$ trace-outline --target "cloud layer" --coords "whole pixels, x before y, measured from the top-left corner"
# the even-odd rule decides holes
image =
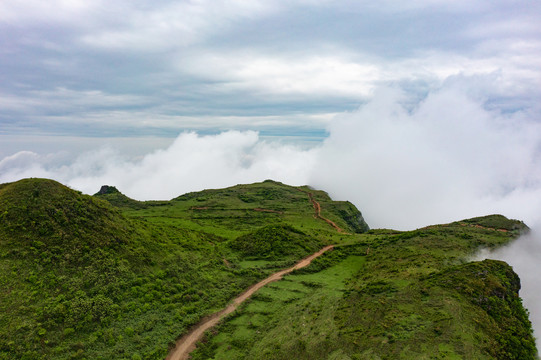
[[[541,165],[540,161],[541,131],[540,124],[526,119],[524,113],[503,114],[489,110],[453,85],[430,94],[411,110],[404,107],[408,100],[403,93],[388,89],[376,95],[373,101],[356,112],[343,116],[330,126],[330,135],[325,141],[315,166],[325,170],[312,176],[310,183],[329,190],[336,198],[353,200],[361,209],[369,207],[366,214],[369,224],[405,228],[455,220],[462,218],[500,212],[536,223],[541,205]]]
[[[95,193],[102,184],[116,185],[128,195],[138,199],[168,199],[186,192],[265,180],[270,178],[292,184],[308,184],[327,190],[334,198],[353,201],[364,212],[370,226],[406,229],[492,213],[500,213],[536,224],[541,210],[541,125],[531,119],[532,113],[521,111],[505,113],[488,108],[474,91],[466,92],[462,83],[457,79],[421,98],[396,88],[380,88],[368,104],[355,111],[337,116],[328,127],[329,137],[320,145],[308,147],[262,140],[256,131],[228,131],[213,135],[201,135],[191,132],[182,133],[169,146],[134,158],[111,147],[104,147],[82,153],[77,159],[69,159],[65,153],[42,154],[30,151],[22,151],[0,160],[0,182],[12,181],[22,177],[37,176],[57,179],[87,193]]]
[[[290,183],[300,185],[306,183],[307,175],[314,166],[316,149],[306,150],[291,146],[275,143],[260,142],[257,132],[246,132],[230,131],[215,135],[200,136],[194,133],[183,133],[166,149],[154,151],[135,161],[127,158],[112,148],[103,148],[83,153],[71,163],[63,164],[63,154],[42,155],[23,150],[0,161],[0,183],[26,177],[43,177],[56,179],[84,192],[94,194],[102,184],[114,185],[129,196],[140,200],[159,199],[170,199],[186,192],[265,180],[269,178],[286,180]]]

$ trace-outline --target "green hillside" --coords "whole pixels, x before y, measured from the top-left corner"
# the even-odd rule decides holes
[[[496,359],[536,359],[536,351],[530,323],[518,295],[520,280],[508,265],[500,261],[467,262],[468,256],[479,247],[495,247],[506,243],[520,232],[528,229],[521,223],[505,219],[500,216],[490,216],[403,233],[373,230],[368,234],[360,236],[356,244],[341,246],[315,260],[311,266],[288,276],[281,282],[263,289],[207,336],[206,340],[193,355],[194,359]],[[497,230],[503,227],[512,228],[514,232]],[[497,224],[498,228],[488,227]]]
[[[233,298],[254,283],[331,243],[336,249],[316,259],[312,265],[262,289],[217,328],[210,331],[206,343],[193,354],[193,358],[255,359],[396,359],[448,358],[465,359],[530,359],[535,353],[530,325],[517,293],[520,286],[518,277],[502,262],[467,263],[467,259],[480,247],[496,247],[509,242],[528,228],[523,223],[495,215],[407,232],[369,229],[360,212],[349,202],[334,202],[325,192],[305,187],[294,187],[272,181],[185,194],[169,201],[135,201],[112,186],[105,186],[94,196],[84,195],[54,181],[43,179],[27,179],[0,186],[0,359],[164,359],[175,340],[204,317],[223,308]]]
[[[289,264],[337,238],[332,228],[315,218],[312,206],[306,194],[292,187],[272,182],[186,195],[169,202],[138,202],[128,198],[111,186],[94,197],[81,194],[54,181],[42,179],[27,179],[0,186],[0,359],[98,359],[165,358],[170,344],[200,318],[221,308],[234,296],[262,277]],[[233,245],[265,230],[271,236],[275,229],[290,232],[295,239],[294,245],[285,244],[278,256],[259,258],[247,254]],[[259,228],[275,224],[266,230]]]

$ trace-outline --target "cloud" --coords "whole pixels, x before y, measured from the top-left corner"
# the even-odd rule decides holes
[[[217,87],[223,91],[230,92],[234,90],[250,91],[287,97],[292,96],[311,96],[348,97],[360,99],[369,95],[376,82],[381,79],[380,71],[375,64],[363,64],[338,55],[279,57],[266,54],[248,53],[244,51],[226,54],[196,53],[188,57],[184,56],[178,65],[196,76],[223,80]]]
[[[255,131],[228,131],[213,135],[198,135],[192,132],[184,132],[169,146],[134,159],[110,147],[84,153],[75,160],[61,164],[58,156],[40,154],[36,149],[30,149],[35,153],[21,152],[1,161],[0,181],[11,181],[24,176],[41,176],[55,178],[85,192],[92,193],[103,184],[116,185],[130,196],[141,199],[171,198],[185,192],[263,180],[270,178],[292,184],[310,184],[328,191],[334,198],[352,201],[362,210],[370,226],[408,229],[492,213],[499,213],[535,223],[541,210],[541,123],[534,121],[535,113],[525,111],[503,112],[487,107],[488,98],[481,95],[473,88],[466,92],[464,84],[473,80],[463,77],[444,83],[439,89],[431,90],[425,95],[406,93],[397,88],[380,88],[369,102],[355,111],[339,115],[327,122],[329,135],[322,144],[309,148],[265,140]],[[494,80],[475,77],[475,84]],[[260,118],[260,126],[265,125],[265,118]]]
[[[412,1],[408,3],[352,1],[341,3],[325,1],[166,1],[117,1],[113,3],[56,0],[44,3],[33,0],[0,3],[0,67],[5,70],[0,76],[2,118],[14,124],[4,131],[11,133],[22,127],[29,131],[63,135],[84,135],[88,129],[60,125],[61,119],[42,119],[39,115],[56,111],[60,115],[70,112],[76,114],[67,121],[86,120],[104,124],[99,130],[104,136],[129,122],[132,114],[134,126],[139,126],[141,117],[148,123],[155,119],[201,116],[200,124],[220,112],[221,116],[255,115],[274,119],[287,132],[289,119],[299,113],[325,115],[352,110],[369,99],[374,89],[383,85],[401,84],[408,89],[419,86],[422,90],[437,88],[450,76],[500,74],[502,94],[523,100],[512,104],[524,108],[538,102],[541,73],[537,64],[541,54],[538,4],[519,4],[515,1],[448,2],[437,0]],[[307,119],[304,125],[322,130],[321,123],[313,124]],[[179,125],[174,131],[190,130]],[[157,120],[157,127],[165,123]]]
[[[467,96],[456,87],[450,86],[431,93],[410,112],[400,104],[407,101],[406,95],[398,91],[386,89],[377,94],[371,102],[356,112],[343,115],[329,126],[330,135],[324,142],[316,167],[325,170],[312,175],[309,183],[328,190],[337,198],[351,200],[364,211],[369,224],[378,227],[387,226],[406,229],[493,213],[500,213],[532,222],[538,220],[538,214],[541,209],[541,168],[539,152],[541,144],[541,124],[525,120],[522,113],[506,114],[488,110],[480,103]]]
[[[194,133],[182,133],[168,148],[149,153],[139,160],[130,160],[111,148],[104,148],[84,153],[69,164],[63,164],[44,162],[44,157],[34,153],[24,151],[0,160],[0,182],[7,182],[26,177],[41,177],[52,178],[67,184],[76,189],[93,194],[104,184],[114,185],[129,196],[140,200],[155,199],[170,199],[187,192],[211,188],[225,187],[239,183],[250,183],[271,178],[286,180],[290,183],[301,185],[306,183],[306,175],[313,165],[317,149],[302,149],[296,146],[260,141],[257,132],[228,131],[217,135],[200,136]]]
[[[51,24],[60,22],[64,23],[69,22],[77,22],[76,19],[79,19],[103,5],[100,0],[89,2],[82,0],[73,0],[69,1],[61,0],[52,0],[47,2],[43,2],[38,0],[22,0],[15,2],[2,2],[0,5],[0,22],[16,24],[27,23],[45,22]]]
[[[81,113],[90,112],[95,112],[104,109],[114,109],[140,106],[148,101],[143,96],[108,94],[98,90],[90,91],[78,91],[60,87],[52,90],[39,90],[31,91],[25,96],[10,95],[6,93],[0,95],[0,105],[4,112],[10,111],[14,112],[35,113],[59,113],[63,114],[76,112]]]
[[[128,2],[122,2],[122,6],[117,6],[116,13],[122,13],[125,18],[121,26],[110,26],[96,33],[88,33],[82,37],[82,42],[88,46],[116,51],[157,52],[181,48],[197,43],[203,42],[209,36],[237,21],[244,19],[257,18],[273,11],[274,7],[271,3],[260,1],[209,1],[203,0],[178,2],[164,1],[152,6],[146,5],[138,7],[132,5]]]
[[[40,160],[40,156],[34,152],[28,151],[21,151],[12,155],[4,157],[0,162],[0,173],[7,171],[13,171],[22,168],[26,168],[35,164]]]
[[[522,236],[506,247],[498,249],[494,251],[483,250],[476,256],[475,260],[492,259],[501,260],[507,262],[519,276],[521,280],[521,288],[520,295],[523,300],[524,306],[528,309],[534,330],[534,335],[537,339],[537,347],[541,349],[541,293],[539,290],[541,287],[541,282],[539,279],[539,259],[541,256],[541,224],[537,223],[534,229],[529,233]]]

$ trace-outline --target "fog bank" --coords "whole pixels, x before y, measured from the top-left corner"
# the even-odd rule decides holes
[[[477,255],[475,260],[491,259],[500,260],[507,262],[519,276],[521,281],[521,286],[520,295],[523,300],[523,304],[529,311],[531,320],[536,338],[537,349],[541,349],[541,310],[541,281],[539,277],[540,266],[539,265],[539,260],[541,256],[541,227],[538,223],[535,228],[529,233],[522,236],[507,246],[493,251],[483,250]]]
[[[405,230],[477,216],[498,213],[533,224],[541,213],[541,129],[534,116],[524,111],[505,113],[488,109],[485,100],[450,83],[420,99],[395,89],[384,88],[375,93],[371,101],[356,111],[337,116],[328,127],[329,136],[323,143],[311,148],[262,140],[256,131],[230,131],[202,136],[192,132],[181,133],[171,145],[135,158],[112,147],[102,147],[82,153],[74,161],[64,153],[41,153],[21,151],[0,160],[0,182],[14,181],[26,177],[50,177],[86,193],[93,194],[104,184],[113,185],[129,196],[138,199],[169,199],[187,192],[271,179],[294,185],[308,184],[327,191],[337,200],[350,200],[360,209],[371,227],[385,227]]]
[[[409,101],[405,94],[394,90],[385,89],[376,95],[372,102],[353,113],[343,115],[330,125],[329,134],[317,158],[316,169],[322,169],[312,173],[309,182],[319,188],[327,189],[335,198],[351,200],[363,211],[371,227],[387,227],[408,229],[498,212],[531,223],[536,220],[541,208],[541,164],[539,154],[541,135],[539,124],[527,119],[524,113],[503,114],[486,109],[481,102],[451,86],[430,94],[411,111],[401,104]]]

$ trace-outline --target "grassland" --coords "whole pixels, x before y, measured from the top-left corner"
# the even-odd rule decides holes
[[[270,273],[288,265],[327,243],[339,241],[332,227],[314,218],[314,211],[306,193],[292,187],[270,181],[258,184],[184,195],[171,201],[153,202],[136,202],[111,187],[94,197],[84,195],[53,181],[41,179],[29,179],[0,186],[0,339],[0,359],[163,359],[175,339],[204,316],[218,310],[237,294]],[[254,238],[254,234],[263,235],[274,242],[270,249],[265,242],[247,252],[241,245]],[[340,214],[329,214],[349,230],[346,221],[340,219]],[[319,192],[325,201],[330,201],[325,193]],[[353,208],[352,217],[361,215]]]
[[[467,262],[468,255],[480,248],[495,247],[506,243],[524,229],[523,224],[496,215],[402,233],[374,230],[357,237],[357,244],[341,246],[317,259],[311,266],[262,291],[240,310],[208,334],[204,342],[193,355],[194,359],[480,359],[536,359],[536,351],[527,314],[518,296],[520,281],[507,264],[497,261]]]
[[[263,289],[207,336],[206,342],[193,356],[198,359],[293,359],[408,359],[439,358],[474,359],[531,359],[535,354],[529,321],[517,295],[520,281],[506,264],[498,262],[467,263],[468,257],[479,248],[504,245],[526,229],[524,224],[498,216],[481,217],[404,233],[390,230],[369,230],[359,211],[349,202],[333,202],[326,193],[305,187],[297,188],[272,181],[186,194],[169,201],[140,202],[128,198],[112,187],[103,188],[97,196],[87,196],[48,179],[28,179],[0,186],[0,359],[164,359],[173,342],[203,317],[224,307],[229,300],[257,281],[328,244],[337,244],[333,251],[315,260],[313,264]],[[309,194],[321,205],[321,216],[341,228],[341,233],[317,216]]]

